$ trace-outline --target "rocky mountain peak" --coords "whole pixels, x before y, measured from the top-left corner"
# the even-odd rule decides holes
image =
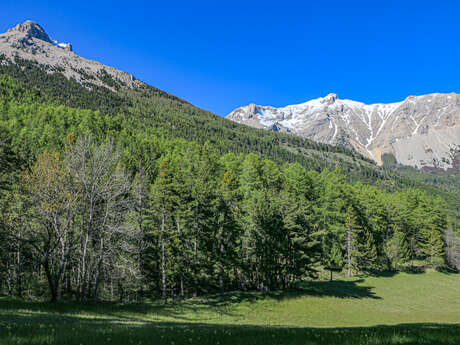
[[[339,99],[336,93],[331,93],[326,96],[303,103],[279,108],[264,106],[257,106],[258,112],[255,105],[238,108],[228,115],[228,119],[255,127],[275,131],[286,131],[299,136],[334,145],[340,144],[352,148],[381,165],[390,154],[399,163],[425,169],[453,169],[459,164],[460,150],[460,94],[442,94],[438,93],[419,96],[409,96],[403,102],[367,104],[347,99]]]
[[[18,42],[17,47],[24,48],[28,48],[34,50],[35,53],[37,53],[41,50],[34,48],[29,48],[37,45],[32,40],[39,40],[53,45],[66,51],[73,52],[72,44],[68,43],[60,43],[57,41],[52,39],[41,26],[37,23],[28,19],[26,22],[17,25],[13,28],[9,29],[7,33],[2,35],[10,36],[10,38],[6,37],[9,40]]]
[[[252,103],[250,104],[249,104],[248,108],[248,112],[253,115],[255,115],[257,111],[257,105],[253,103]]]
[[[47,33],[39,24],[28,19],[27,21],[12,28],[5,33],[0,33],[0,55],[2,59],[0,63],[5,64],[15,64],[17,58],[30,61],[34,61],[44,68],[47,72],[52,73],[59,72],[69,79],[72,78],[78,82],[87,86],[93,84],[111,89],[115,89],[119,87],[134,88],[144,84],[129,74],[111,67],[104,65],[97,61],[85,59],[74,52],[70,43],[61,43],[53,39]]]
[[[329,105],[333,104],[338,98],[338,95],[334,93],[329,93],[326,97],[325,96],[321,102],[321,103],[325,103]]]
[[[30,38],[36,38],[49,43],[53,43],[53,42],[49,36],[41,26],[35,22],[30,20],[28,20],[22,24],[18,24],[13,28],[8,30],[8,32],[15,32],[13,31],[24,33]]]

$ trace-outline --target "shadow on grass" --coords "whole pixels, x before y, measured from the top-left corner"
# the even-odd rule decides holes
[[[374,286],[363,286],[364,279],[356,279],[352,280],[318,281],[306,281],[298,283],[297,288],[286,291],[262,293],[258,292],[231,292],[223,294],[210,295],[200,298],[173,301],[165,305],[156,302],[132,304],[101,303],[97,304],[60,303],[56,304],[11,299],[4,297],[0,297],[0,312],[15,312],[19,310],[58,315],[87,315],[88,317],[107,318],[129,321],[135,321],[154,320],[166,317],[182,322],[193,322],[201,320],[193,315],[203,315],[203,313],[214,313],[213,317],[220,315],[225,316],[238,316],[236,307],[241,303],[255,303],[261,300],[274,300],[279,301],[307,296],[321,297],[332,297],[348,299],[382,299],[374,291]],[[382,277],[392,277],[400,272],[375,272],[373,276]],[[459,271],[447,271],[443,274],[459,274]]]
[[[409,274],[421,274],[426,273],[426,268],[424,267],[407,267],[403,269],[401,269],[401,273],[402,272]]]
[[[371,271],[367,272],[368,277],[369,276],[386,278],[390,278],[395,276],[401,272],[395,270],[393,271]]]
[[[365,279],[359,279],[351,281],[336,280],[331,282],[329,281],[307,281],[299,283],[297,290],[286,292],[278,295],[280,299],[304,296],[329,297],[361,299],[363,298],[382,299],[372,291],[373,287],[369,286],[361,286],[357,284],[364,283]]]
[[[101,303],[97,304],[56,303],[58,304],[28,301],[6,298],[0,298],[0,311],[16,311],[21,310],[36,313],[49,313],[53,315],[87,315],[93,317],[106,316],[129,321],[151,319],[157,317],[169,317],[180,321],[195,321],[195,319],[185,316],[205,312],[210,312],[230,316],[237,316],[233,310],[239,303],[254,303],[260,300],[274,299],[278,301],[306,296],[348,298],[360,299],[364,298],[381,299],[372,291],[373,287],[357,285],[365,280],[359,279],[352,281],[310,281],[299,283],[296,289],[286,291],[262,293],[258,292],[233,292],[216,295],[209,295],[203,298],[197,298],[171,302],[163,306],[160,302],[129,304]]]
[[[50,317],[73,317],[80,320],[86,318],[94,320],[103,320],[107,321],[116,319],[130,321],[142,320],[144,317],[157,315],[164,317],[169,317],[180,320],[187,321],[192,321],[182,315],[189,309],[193,309],[192,303],[188,302],[180,303],[180,308],[178,303],[172,303],[165,305],[158,303],[139,303],[127,304],[105,303],[83,304],[62,302],[62,303],[37,302],[6,298],[0,298],[0,315],[2,312],[18,314],[18,311],[27,314],[35,314],[46,313]],[[197,303],[196,312],[205,308]]]
[[[441,268],[437,271],[439,272],[450,275],[460,275],[460,270],[448,267],[445,267]]]
[[[278,300],[282,300],[306,296],[325,297],[350,298],[359,299],[365,298],[378,299],[382,299],[371,290],[375,287],[369,286],[360,286],[359,284],[365,282],[364,278],[351,281],[336,280],[334,281],[304,281],[297,284],[297,287],[286,291],[279,291],[262,293],[258,292],[234,292],[221,295],[215,295],[207,297],[207,299],[201,303],[205,305],[222,306],[243,302],[255,302],[259,300],[273,299]]]
[[[349,345],[353,344],[408,345],[426,344],[437,345],[458,345],[460,340],[460,325],[436,324],[401,324],[393,326],[322,328],[237,325],[228,325],[182,322],[173,323],[169,322],[159,322],[127,323],[122,320],[95,319],[85,318],[40,315],[18,312],[13,315],[0,314],[0,343],[5,345],[14,344],[46,344],[50,345],[63,344],[70,345],[87,344],[110,345],[141,344],[160,344],[241,345],[246,344],[259,345],[282,344],[286,345],[325,344],[331,345],[336,344]]]
[[[430,270],[424,267],[408,267],[400,271],[402,272],[412,274],[422,274],[430,271]],[[431,268],[431,271],[435,271],[440,273],[447,274],[457,275],[460,274],[460,270],[455,269],[448,267],[441,267],[435,270]]]

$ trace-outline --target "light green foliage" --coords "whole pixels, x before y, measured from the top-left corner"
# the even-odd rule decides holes
[[[132,203],[130,210],[93,217],[92,209],[103,215],[105,202],[90,197],[92,160],[87,160],[82,171],[77,165],[67,164],[70,175],[84,178],[77,197],[86,199],[69,209],[71,229],[89,244],[88,262],[95,267],[106,263],[113,266],[88,280],[78,269],[82,262],[72,245],[58,285],[63,287],[56,294],[66,299],[82,298],[86,294],[90,299],[127,300],[163,296],[163,301],[219,291],[287,289],[302,279],[315,276],[319,264],[339,268],[349,263],[354,274],[406,267],[417,261],[426,266],[440,267],[446,263],[444,238],[447,227],[445,205],[425,192],[402,185],[404,181],[382,170],[348,149],[320,144],[285,134],[264,132],[222,119],[162,91],[146,86],[133,90],[119,88],[117,92],[93,86],[88,89],[58,73],[48,73],[45,67],[19,59],[15,64],[0,64],[0,136],[6,144],[0,147],[0,160],[11,163],[1,173],[11,185],[11,198],[2,199],[3,254],[0,275],[0,290],[12,294],[14,290],[25,291],[31,296],[49,296],[40,263],[15,235],[21,224],[30,224],[32,219],[19,212],[24,191],[19,188],[18,171],[29,171],[44,149],[65,156],[74,143],[91,134],[95,142],[84,150],[83,160],[100,155],[99,144],[115,139],[120,155],[106,166],[95,164],[97,174],[108,177],[115,168],[126,171],[126,183],[130,188],[114,197],[111,190],[103,190],[108,205],[114,206],[116,202]],[[111,224],[103,234],[81,225],[88,221],[95,224],[102,219],[118,219],[114,230]],[[106,250],[106,234],[108,243],[117,243],[125,254],[119,257]],[[140,203],[141,194],[132,187],[132,179],[141,173],[144,192]],[[32,178],[25,189],[42,190]],[[31,223],[48,226],[47,220],[40,216]],[[29,274],[28,287],[22,288],[20,277]],[[106,177],[100,188],[117,181]],[[137,234],[124,236],[133,229],[139,229]],[[93,289],[94,293],[82,293],[82,289]],[[377,187],[362,183],[356,180],[374,183]]]

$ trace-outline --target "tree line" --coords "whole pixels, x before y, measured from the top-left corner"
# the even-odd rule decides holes
[[[49,66],[41,65],[36,62],[17,58],[13,62],[0,55],[0,114],[7,127],[16,141],[21,154],[30,158],[46,147],[62,146],[63,140],[68,133],[83,134],[92,134],[96,137],[111,137],[122,138],[125,144],[136,148],[140,143],[152,137],[172,139],[179,138],[203,144],[209,140],[221,154],[232,152],[236,154],[256,152],[278,163],[299,161],[302,165],[319,170],[325,168],[334,169],[339,166],[347,172],[350,178],[371,182],[385,180],[384,183],[390,183],[391,177],[387,178],[371,161],[349,148],[324,144],[284,133],[272,132],[253,128],[233,122],[194,106],[187,102],[163,91],[147,85],[131,90],[121,87],[116,91],[89,83],[82,85],[73,79],[67,79],[63,74]]]
[[[232,152],[238,155],[254,152],[279,164],[297,162],[308,169],[316,171],[342,169],[349,183],[361,182],[375,185],[389,191],[401,190],[411,187],[424,190],[431,194],[441,195],[448,204],[450,223],[459,223],[458,208],[458,195],[446,190],[417,181],[416,174],[408,178],[400,176],[391,170],[379,167],[349,148],[324,144],[287,134],[256,129],[229,121],[192,105],[174,96],[147,85],[131,90],[119,86],[116,91],[92,84],[82,85],[73,79],[67,79],[63,74],[49,66],[17,58],[12,62],[0,56],[0,128],[5,128],[13,142],[13,149],[23,164],[28,165],[42,150],[63,150],[66,134],[84,135],[93,134],[97,139],[116,138],[123,151],[123,159],[127,169],[134,171],[145,153],[163,151],[164,142],[179,139],[196,142],[202,145],[209,141],[220,154]]]
[[[342,172],[309,170],[298,163],[278,164],[257,154],[221,154],[210,142],[201,145],[181,140],[167,141],[136,158],[136,168],[123,148],[110,140],[102,141],[88,135],[68,135],[65,147],[58,151],[45,150],[29,165],[19,169],[17,163],[7,165],[14,159],[7,140],[0,145],[1,177],[0,293],[29,297],[49,297],[52,301],[71,299],[83,302],[97,300],[137,300],[143,297],[161,298],[165,304],[169,299],[236,290],[271,291],[293,287],[300,279],[317,277],[318,269],[343,270],[348,275],[399,269],[415,264],[439,268],[454,264],[458,247],[448,228],[444,201],[414,188],[392,194],[362,183],[350,184]]]

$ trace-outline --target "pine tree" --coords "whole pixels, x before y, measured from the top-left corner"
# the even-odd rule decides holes
[[[304,168],[298,164],[285,165],[282,172],[283,184],[280,196],[280,204],[283,221],[284,244],[280,249],[284,262],[282,270],[285,277],[283,282],[285,286],[291,285],[299,278],[305,276],[316,276],[316,271],[313,267],[316,262],[320,259],[320,233],[312,226],[313,216],[312,198],[313,194],[312,187],[312,181]]]
[[[149,203],[148,183],[146,174],[142,164],[139,162],[139,169],[134,179],[132,192],[135,203],[133,218],[133,223],[135,223],[137,228],[138,234],[136,238],[137,262],[138,269],[143,279],[139,280],[138,292],[142,297],[145,280],[145,263],[146,259],[145,256],[148,246],[147,235],[145,227],[145,220]]]
[[[235,255],[237,243],[241,230],[237,218],[239,214],[239,209],[237,205],[237,196],[238,182],[231,171],[225,171],[223,175],[219,188],[219,194],[218,201],[216,205],[216,212],[217,218],[215,240],[214,251],[214,255],[218,273],[218,285],[221,293],[225,290],[226,284],[228,287],[230,280],[230,275],[236,273],[236,266],[239,266],[238,261]],[[232,279],[238,279],[235,275]]]
[[[358,272],[361,266],[361,261],[364,254],[363,253],[361,245],[363,230],[362,226],[360,225],[358,216],[354,207],[350,205],[347,210],[346,227],[346,250],[347,276],[350,277]]]
[[[169,270],[170,268],[168,264],[168,244],[171,240],[170,231],[171,233],[170,222],[177,205],[178,200],[170,164],[170,159],[164,157],[159,164],[159,174],[151,190],[152,196],[152,200],[151,204],[157,213],[158,225],[158,231],[157,229],[159,248],[159,263],[161,275],[160,288],[163,304],[166,303],[167,297],[167,278],[171,273]]]
[[[377,270],[379,266],[378,265],[378,256],[377,247],[372,233],[368,229],[365,233],[365,241],[361,247],[362,256],[360,265],[363,269],[370,270]]]
[[[433,267],[444,265],[446,261],[446,242],[447,224],[445,212],[446,206],[444,201],[438,197],[439,198],[429,198],[428,202],[431,207],[426,211],[430,214],[424,217],[430,221],[431,225],[425,229],[423,248],[430,265]]]
[[[343,255],[342,251],[341,246],[338,240],[332,236],[328,236],[323,238],[323,263],[326,269],[330,271],[330,281],[334,280],[333,279],[333,272],[337,272],[342,270],[343,262]]]

